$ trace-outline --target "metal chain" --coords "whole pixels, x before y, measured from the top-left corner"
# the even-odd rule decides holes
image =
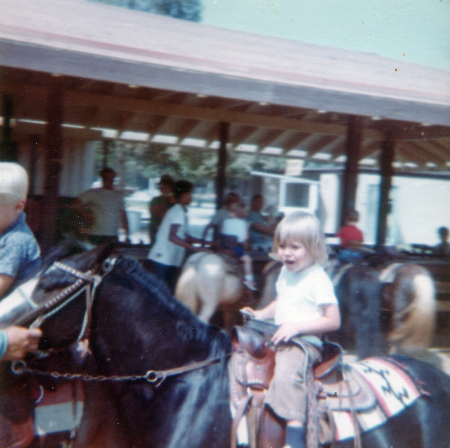
[[[12,371],[16,374],[20,374],[25,372],[30,373],[34,373],[43,376],[50,376],[56,379],[61,378],[72,380],[73,379],[80,379],[84,381],[98,381],[102,382],[111,381],[137,381],[144,380],[155,385],[155,387],[159,387],[164,380],[168,377],[175,376],[201,369],[217,363],[223,359],[223,357],[216,357],[218,358],[209,359],[184,366],[160,371],[150,370],[142,375],[113,375],[109,376],[101,375],[92,375],[84,373],[79,374],[75,373],[44,372],[39,370],[28,367],[24,361],[17,361],[12,364]],[[231,356],[228,353],[226,357]]]
[[[92,375],[84,373],[62,373],[54,371],[49,372],[41,371],[41,370],[28,367],[23,361],[20,361],[12,364],[12,369],[15,374],[32,373],[42,376],[49,376],[56,379],[67,379],[69,380],[80,379],[84,381],[98,381],[102,382],[109,381],[134,381],[145,380],[149,382],[155,382],[154,377],[154,372],[150,371],[143,375],[125,375],[121,376],[117,375],[112,376],[98,375]]]

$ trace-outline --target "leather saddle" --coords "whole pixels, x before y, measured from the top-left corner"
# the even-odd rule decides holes
[[[68,425],[78,424],[74,415],[76,400],[84,400],[84,393],[80,381],[56,380],[52,378],[41,378],[39,382],[34,376],[26,374],[17,376],[13,376],[8,372],[9,364],[5,363],[0,373],[3,383],[0,392],[0,448],[25,448],[36,443],[41,444],[41,438],[51,444],[66,445],[70,442],[71,434],[71,429]],[[71,412],[63,413],[63,418],[57,417],[57,413],[61,413],[62,405]],[[51,406],[56,406],[57,412],[53,411]],[[46,425],[41,425],[44,418]]]
[[[234,351],[230,361],[231,401],[233,415],[232,436],[232,448],[237,446],[237,439],[243,435],[246,443],[251,448],[274,448],[283,446],[285,439],[285,423],[264,404],[265,395],[273,376],[275,363],[275,352],[268,343],[271,336],[246,326],[240,326],[234,328],[232,336]],[[334,427],[331,410],[347,410],[354,413],[360,410],[370,409],[376,405],[376,398],[370,388],[356,371],[352,370],[351,375],[345,375],[345,368],[342,363],[342,350],[339,345],[325,341],[321,361],[313,367],[315,389],[314,393],[317,401],[315,408],[319,418],[319,424],[317,430],[317,439],[322,443],[332,443],[334,439]]]

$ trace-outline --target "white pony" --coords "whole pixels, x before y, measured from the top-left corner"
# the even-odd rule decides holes
[[[233,314],[240,307],[249,304],[254,297],[248,289],[244,287],[242,282],[243,266],[226,256],[208,252],[201,252],[190,256],[183,265],[182,271],[175,290],[175,297],[194,312],[203,322],[208,322],[219,308],[223,311],[224,328],[229,329],[232,325]]]

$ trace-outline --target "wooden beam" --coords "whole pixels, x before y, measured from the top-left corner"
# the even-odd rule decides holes
[[[227,155],[227,148],[229,128],[229,123],[219,123],[219,134],[220,146],[218,156],[218,166],[216,182],[216,209],[219,210],[223,206],[225,186],[226,186],[226,177]]]
[[[285,154],[290,151],[297,148],[301,143],[307,137],[307,133],[298,133],[291,131],[292,132],[287,131],[288,133],[287,137],[285,139],[285,144],[283,145],[284,151]]]
[[[355,208],[358,170],[358,165],[360,149],[362,137],[362,121],[359,117],[353,116],[349,116],[348,121],[347,152],[347,156],[344,173],[343,182],[343,187],[341,207],[341,219],[340,217],[341,226],[345,225],[345,222],[348,211]]]
[[[13,141],[19,142],[22,141],[27,142],[31,135],[36,135],[44,138],[46,134],[46,125],[20,122],[12,128],[12,133],[11,137]],[[87,141],[101,140],[102,136],[102,132],[97,130],[75,128],[65,127],[61,127],[61,134],[63,139],[69,139]]]
[[[426,126],[414,125],[409,128],[404,130],[400,129],[393,132],[393,139],[396,141],[425,140],[438,139],[450,139],[450,127],[434,126]]]
[[[329,143],[323,147],[321,151],[325,153],[328,153],[332,155],[332,159],[336,159],[345,153],[346,145],[346,140],[347,140],[345,136],[339,136],[341,137],[336,137]]]
[[[36,192],[36,181],[38,173],[37,172],[38,155],[37,150],[38,152],[38,146],[40,142],[40,137],[37,135],[31,135],[29,139],[30,154],[29,167],[29,186],[28,195],[33,196]]]
[[[345,126],[315,122],[308,122],[272,116],[227,111],[223,109],[211,109],[203,107],[180,105],[127,98],[113,97],[105,95],[81,92],[65,91],[65,101],[69,104],[88,106],[99,106],[108,109],[145,113],[218,122],[236,123],[244,125],[277,129],[338,136],[345,135],[347,130]],[[364,138],[382,139],[382,132],[365,128]]]
[[[253,136],[257,135],[259,130],[257,128],[248,126],[243,126],[234,124],[230,127],[233,131],[230,137],[230,141],[234,148],[239,144],[245,143],[247,139]]]
[[[424,167],[429,160],[427,156],[421,151],[417,149],[417,147],[410,142],[406,142],[402,141],[403,142],[396,142],[396,154],[405,156],[404,158],[409,162],[415,163],[420,166]]]
[[[414,153],[420,152],[426,160],[425,159],[425,164],[429,162],[434,163],[439,166],[445,166],[448,156],[443,158],[441,153],[439,156],[439,150],[425,141],[413,141],[409,143],[411,148],[413,149]]]
[[[0,142],[0,161],[15,161],[14,147],[13,143],[11,139],[12,130],[11,121],[13,117],[13,99],[11,95],[5,93],[3,96],[3,110],[2,110],[4,122],[2,128],[2,134]]]
[[[58,205],[59,181],[60,174],[62,167],[62,143],[61,126],[63,119],[63,106],[62,91],[55,84],[55,88],[50,91],[47,106],[47,118],[46,137],[45,141],[46,147],[46,175],[44,187],[43,207],[44,211],[42,221],[42,228],[41,243],[44,251],[48,249],[56,243],[56,228]]]
[[[378,212],[377,234],[376,239],[376,246],[380,247],[384,245],[386,241],[387,231],[387,218],[391,208],[390,199],[390,192],[392,184],[393,168],[393,163],[395,155],[395,143],[392,138],[392,135],[388,133],[385,141],[382,146],[382,150],[380,156],[380,169],[381,179]]]
[[[269,146],[274,142],[281,136],[284,131],[276,129],[264,129],[261,136],[254,142],[257,146],[258,144],[259,151],[263,150],[264,148]]]

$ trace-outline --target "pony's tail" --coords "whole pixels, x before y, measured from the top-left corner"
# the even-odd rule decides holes
[[[191,310],[194,314],[198,314],[199,310],[199,303],[197,291],[196,278],[196,269],[195,264],[189,264],[183,268],[182,272],[177,282],[175,290],[175,296],[177,300],[178,300]]]
[[[396,273],[395,285],[398,289],[397,291],[400,295],[411,294],[409,305],[402,309],[395,307],[396,311],[393,317],[394,325],[394,329],[389,333],[388,338],[391,345],[391,352],[400,352],[411,355],[425,351],[431,344],[435,328],[436,310],[435,285],[431,276],[427,270],[416,265],[417,269],[412,279],[409,287],[405,287],[402,283],[408,280],[408,274],[401,272]]]

